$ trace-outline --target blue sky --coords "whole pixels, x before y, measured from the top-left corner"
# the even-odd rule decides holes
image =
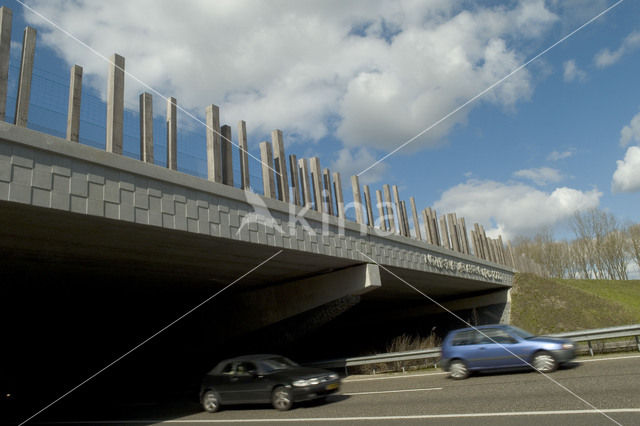
[[[616,2],[578,0],[379,2],[272,2],[268,5],[242,2],[156,2],[36,1],[26,3],[104,56],[117,52],[126,57],[126,70],[164,95],[177,97],[179,104],[202,119],[206,104],[220,105],[223,123],[230,123],[235,134],[237,120],[246,119],[251,152],[258,157],[257,144],[278,127],[284,131],[287,151],[302,156],[319,155],[322,165],[341,172],[346,198],[351,199],[348,175],[358,173]],[[361,177],[374,191],[386,183],[399,185],[401,198],[415,197],[419,207],[435,206],[439,213],[457,212],[470,223],[481,222],[494,236],[500,233],[508,239],[552,226],[560,237],[567,236],[565,222],[576,210],[597,207],[610,211],[623,221],[639,222],[640,160],[640,114],[640,3],[628,0],[619,5]],[[98,147],[102,143],[103,109],[107,63],[84,46],[12,0],[3,3],[14,11],[12,67],[17,70],[22,30],[27,23],[38,28],[36,67],[43,84],[34,88],[31,101],[43,107],[32,112],[34,125],[64,130],[69,67],[76,62],[85,68],[81,139]],[[182,113],[178,121],[182,134],[179,161],[184,171],[202,175],[204,164],[204,128]],[[137,156],[137,97],[145,88],[128,76],[125,95],[131,112],[127,122],[125,148],[130,156]],[[157,163],[164,164],[164,100],[154,94]],[[251,162],[252,175],[258,180],[259,162]]]

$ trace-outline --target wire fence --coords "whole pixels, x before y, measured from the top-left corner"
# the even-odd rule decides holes
[[[35,66],[33,71],[29,109],[28,128],[62,138],[66,138],[66,133],[69,87],[69,76],[64,76]],[[177,146],[177,159],[178,171],[207,180],[206,141],[205,127],[199,124],[192,126],[180,125],[181,121],[193,120],[182,111],[178,111]],[[104,150],[106,146],[105,140],[107,107],[105,102],[91,88],[83,87],[81,99],[79,140],[81,144]],[[125,106],[123,121],[123,155],[136,159],[140,159],[140,112],[128,102]],[[166,120],[156,102],[156,107],[153,121],[154,149],[154,164],[163,167],[167,167]],[[18,61],[12,61],[9,70],[9,81],[7,99],[6,122],[14,122],[19,70]],[[251,190],[263,196],[262,176],[259,162],[250,158],[249,163]],[[241,187],[240,155],[239,148],[233,147],[233,179],[235,187]]]

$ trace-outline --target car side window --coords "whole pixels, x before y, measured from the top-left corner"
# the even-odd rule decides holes
[[[502,329],[485,329],[481,337],[480,344],[496,344],[494,343],[503,344],[510,344],[517,343],[517,340],[510,335]]]
[[[221,372],[224,375],[232,375],[233,373],[233,363],[229,363],[225,365]]]
[[[254,363],[250,362],[239,362],[236,367],[236,375],[244,376],[254,374],[256,371],[256,367]]]
[[[476,340],[476,333],[473,329],[468,331],[460,332],[454,336],[451,342],[452,346],[461,346],[474,344]]]

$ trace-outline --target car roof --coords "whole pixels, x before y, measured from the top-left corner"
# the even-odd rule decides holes
[[[511,328],[511,326],[507,324],[490,324],[488,325],[483,325],[452,330],[451,333],[457,333],[462,331],[466,331],[479,329],[480,330],[490,328]]]
[[[267,359],[275,357],[281,357],[281,355],[273,354],[250,354],[248,355],[244,355],[238,356],[231,358],[226,359],[220,362],[219,364],[231,362],[236,361],[258,361]]]

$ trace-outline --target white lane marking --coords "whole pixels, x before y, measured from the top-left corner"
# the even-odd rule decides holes
[[[132,420],[79,422],[81,421],[64,422],[66,424],[151,424],[149,423],[162,424],[201,423],[260,423],[325,422],[354,421],[397,420],[430,419],[463,418],[504,417],[533,416],[574,415],[590,414],[601,415],[602,412],[610,414],[621,413],[640,413],[640,408],[621,408],[619,409],[583,410],[534,411],[510,412],[461,413],[459,414],[434,414],[395,416],[373,416],[351,417],[300,418],[244,419],[188,419],[168,420],[164,421],[160,420]],[[61,421],[56,423],[63,424]],[[53,422],[49,424],[57,424]]]
[[[346,393],[341,394],[343,395],[349,396],[362,395],[381,394],[392,393],[396,393],[413,392],[424,391],[441,390],[444,388],[438,387],[436,388],[432,388],[410,389],[395,390],[383,391],[376,391],[362,392]]]
[[[625,359],[640,358],[640,355],[632,355],[630,356],[611,357],[607,358],[587,359],[574,360],[576,361],[574,362],[590,362],[605,361],[614,360]]]
[[[347,378],[343,379],[344,384],[345,383],[357,382],[368,381],[382,380],[397,379],[401,379],[419,377],[430,376],[445,375],[450,373],[442,372],[436,372],[432,373],[414,374],[391,376],[386,376],[366,378],[361,378],[351,379]]]
[[[444,372],[434,372],[432,373],[411,374],[401,375],[385,376],[365,378],[356,378],[352,379],[348,378],[343,379],[343,383],[359,382],[368,381],[384,380],[395,379],[403,379],[408,378],[429,376],[446,375],[450,373]],[[623,359],[629,359],[640,358],[640,355],[631,355],[627,356],[611,357],[606,358],[586,359],[577,359],[573,361],[578,363],[586,362],[613,361]]]

